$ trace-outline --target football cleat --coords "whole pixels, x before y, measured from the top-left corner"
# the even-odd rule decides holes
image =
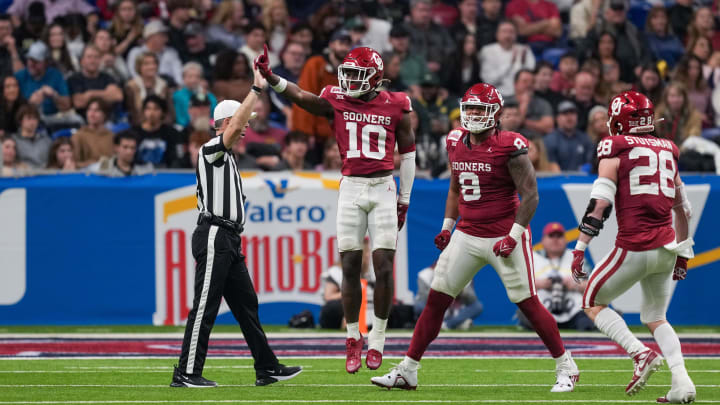
[[[647,349],[633,357],[634,365],[634,373],[632,378],[626,389],[626,394],[631,396],[643,389],[647,381],[652,374],[660,369],[663,363],[663,358],[657,353],[651,349]]]
[[[681,376],[672,375],[672,388],[665,396],[657,399],[657,403],[669,403],[686,404],[694,402],[696,398],[696,390],[694,384],[686,373]]]
[[[570,351],[566,351],[567,355],[566,359],[556,368],[556,382],[551,389],[551,392],[573,392],[575,385],[579,379],[579,370],[571,355]]]
[[[180,371],[177,366],[174,366],[174,370],[172,382],[169,387],[177,387],[200,388],[208,388],[217,387],[217,383],[214,381],[208,380],[203,377],[199,375],[194,375],[186,374]]]
[[[363,335],[361,334],[359,339],[355,339],[349,338],[346,339],[346,371],[352,374],[357,372],[362,366],[361,355],[364,343]]]
[[[367,351],[366,360],[366,365],[368,369],[375,370],[381,366],[383,358],[383,354],[378,351],[379,350],[371,349]]]
[[[302,372],[302,367],[296,366],[285,366],[279,363],[274,369],[262,370],[256,370],[256,386],[265,386],[280,381],[288,380],[294,378]]]
[[[389,373],[380,377],[371,377],[371,383],[377,386],[389,389],[396,388],[407,390],[416,390],[417,386],[417,370],[410,370],[401,364],[391,369]]]

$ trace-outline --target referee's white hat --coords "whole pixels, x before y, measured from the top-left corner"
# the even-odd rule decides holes
[[[232,117],[241,105],[241,103],[235,100],[225,100],[219,103],[218,103],[213,112],[213,117],[214,121],[218,121],[223,119]],[[252,112],[250,118],[251,119],[255,118],[258,114],[256,112]]]

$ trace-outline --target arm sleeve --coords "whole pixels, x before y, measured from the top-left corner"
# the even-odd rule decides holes
[[[414,181],[416,165],[415,159],[416,155],[415,150],[402,154],[401,157],[399,181],[399,196],[398,201],[403,204],[409,204],[412,187]]]
[[[221,136],[216,136],[204,145],[201,148],[201,152],[205,160],[209,163],[214,165],[218,162],[223,162],[223,157],[227,150],[223,142],[221,142],[222,138]]]

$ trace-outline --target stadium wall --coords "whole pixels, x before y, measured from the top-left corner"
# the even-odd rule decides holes
[[[190,240],[197,216],[193,174],[163,174],[117,179],[76,174],[0,180],[0,325],[181,324],[192,302],[192,259]],[[246,229],[243,240],[247,262],[261,302],[261,317],[266,324],[285,324],[291,315],[308,308],[318,315],[322,291],[322,272],[338,259],[334,238],[338,174],[282,173],[244,173],[244,193],[248,196]],[[677,284],[667,317],[676,324],[720,325],[720,314],[714,310],[715,287],[720,283],[720,239],[715,235],[720,224],[720,176],[686,176],[685,180],[695,213],[690,225],[697,257],[691,261],[688,279]],[[416,180],[406,227],[400,235],[395,271],[397,299],[411,302],[418,272],[435,261],[439,252],[432,241],[442,222],[448,180]],[[539,242],[539,231],[549,221],[559,221],[568,229],[567,238],[576,239],[578,219],[584,212],[593,178],[584,176],[539,178],[540,205],[530,227],[538,232],[533,242]],[[512,324],[515,307],[508,300],[497,275],[487,267],[475,277],[475,288],[486,309],[477,324]],[[639,324],[639,289],[632,289],[614,303],[630,323]],[[610,250],[617,224],[612,216],[600,237],[589,248],[590,258],[597,261]],[[233,323],[228,307],[222,306],[218,323]]]

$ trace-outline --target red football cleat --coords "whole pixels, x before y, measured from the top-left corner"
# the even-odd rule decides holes
[[[378,369],[382,363],[382,353],[374,349],[370,349],[367,353],[366,358],[366,365],[368,369],[374,370]]]
[[[626,395],[633,395],[643,389],[648,379],[654,372],[659,370],[663,363],[663,358],[657,353],[650,349],[648,349],[632,357],[635,364],[633,377],[632,378],[626,389]]]
[[[346,371],[352,374],[357,372],[361,367],[362,363],[361,359],[361,355],[364,343],[362,334],[359,339],[346,338]]]

